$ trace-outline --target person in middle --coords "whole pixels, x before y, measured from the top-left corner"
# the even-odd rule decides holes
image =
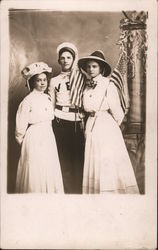
[[[56,139],[62,173],[65,193],[70,194],[78,194],[82,193],[83,164],[84,160],[84,144],[83,117],[83,113],[81,108],[82,104],[82,93],[84,86],[84,75],[81,74],[77,67],[78,53],[77,49],[73,44],[68,42],[64,42],[57,47],[58,62],[61,67],[61,72],[58,76],[51,78],[49,86],[48,93],[51,97],[53,106],[55,110],[55,118],[53,122],[53,127]]]

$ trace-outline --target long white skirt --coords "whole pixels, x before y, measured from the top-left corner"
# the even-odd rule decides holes
[[[106,192],[123,193],[139,193],[139,192],[134,172],[121,131],[118,125],[111,115],[107,112],[99,112],[94,126],[92,130],[93,123],[95,118],[90,116],[87,121],[86,128],[86,135],[85,158],[84,165],[83,188],[83,193],[102,193]]]
[[[18,166],[16,182],[16,193],[30,193],[34,192],[39,193],[63,193],[63,185],[61,172],[56,143],[53,131],[50,122],[42,122],[30,126],[27,131],[24,139],[22,144],[21,153]]]

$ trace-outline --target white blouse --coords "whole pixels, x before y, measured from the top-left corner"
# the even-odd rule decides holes
[[[54,119],[54,113],[51,100],[49,96],[47,94],[39,92],[35,88],[31,93],[26,96],[20,104],[17,111],[16,118],[16,124],[15,137],[18,143],[21,144],[25,135],[27,129],[29,124],[35,124],[37,123],[50,121]]]
[[[117,88],[113,83],[109,83],[109,79],[105,77],[104,78],[101,74],[96,77],[92,79],[95,81],[96,86],[94,88],[90,88],[87,86],[83,94],[83,105],[86,112],[108,111],[112,114],[113,117],[119,125],[120,125],[124,117],[124,113],[121,106]],[[103,99],[104,96],[104,101]]]

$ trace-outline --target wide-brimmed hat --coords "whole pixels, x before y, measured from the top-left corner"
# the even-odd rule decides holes
[[[25,67],[21,72],[24,78],[28,81],[34,76],[34,75],[43,73],[44,72],[50,73],[52,72],[52,68],[47,65],[46,63],[42,62],[35,62],[37,63],[33,63]]]
[[[104,53],[102,51],[98,50],[94,52],[90,55],[86,57],[84,57],[80,59],[79,59],[78,63],[78,67],[84,70],[85,71],[86,71],[86,67],[87,61],[92,60],[96,61],[103,66],[103,76],[108,76],[111,72],[111,68],[109,64],[105,61]]]

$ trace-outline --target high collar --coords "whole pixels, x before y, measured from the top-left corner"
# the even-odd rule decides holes
[[[72,71],[68,71],[64,72],[66,71],[61,71],[61,75],[66,76],[70,76],[71,72]]]
[[[103,76],[100,74],[95,77],[91,79],[98,82],[102,79]]]

